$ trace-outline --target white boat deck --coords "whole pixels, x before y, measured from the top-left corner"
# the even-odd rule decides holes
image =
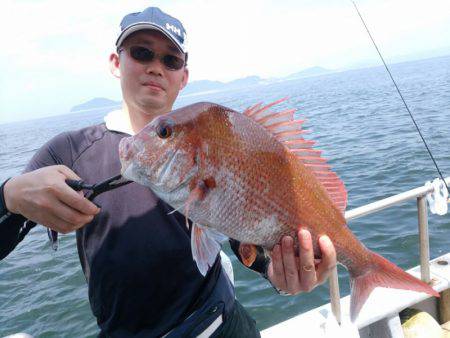
[[[339,329],[331,310],[331,304],[329,303],[309,311],[262,331],[262,338],[283,337],[389,337],[393,336],[380,334],[374,335],[374,331],[387,319],[391,319],[390,323],[383,323],[388,326],[400,324],[397,313],[410,306],[429,312],[433,317],[437,318],[437,308],[436,303],[437,299],[424,293],[402,290],[382,288],[376,288],[365,303],[354,325],[350,324],[349,309],[350,296],[341,298],[342,323],[343,329]],[[431,261],[430,266],[433,288],[439,292],[450,288],[450,252]],[[407,271],[420,279],[420,265]],[[359,331],[359,336],[355,335],[355,331]]]

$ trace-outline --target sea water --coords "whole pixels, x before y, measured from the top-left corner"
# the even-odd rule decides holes
[[[298,118],[308,119],[304,126],[312,131],[306,138],[316,140],[319,148],[345,183],[348,191],[348,210],[422,185],[427,181],[437,177],[437,173],[413,124],[384,68],[374,67],[294,80],[263,84],[237,90],[180,97],[175,107],[201,101],[216,102],[240,111],[258,102],[269,103],[283,97],[289,97],[282,107],[296,107]],[[56,253],[50,249],[45,228],[37,226],[7,258],[0,262],[0,336],[22,331],[40,337],[93,337],[99,332],[89,306],[86,282],[81,270],[77,254],[74,234],[60,236],[60,248]],[[450,176],[450,57],[437,58],[392,65],[391,69],[444,175]],[[349,222],[349,227],[366,246],[406,269],[419,264],[416,201],[410,202]],[[58,133],[100,123],[107,111],[103,109],[48,118],[0,125],[0,182],[19,173],[39,147]],[[267,282],[257,274],[241,266],[234,255],[225,247],[233,263],[237,297],[255,319],[259,328],[263,329],[329,301],[327,285],[320,286],[311,293],[288,297],[278,295]],[[450,215],[442,217],[429,216],[431,257],[436,257],[450,250]],[[344,269],[339,269],[342,296],[349,293],[348,274]]]

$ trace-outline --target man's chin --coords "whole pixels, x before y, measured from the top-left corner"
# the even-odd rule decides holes
[[[169,107],[164,104],[160,104],[153,102],[145,102],[147,103],[140,104],[140,109],[142,113],[146,115],[149,119],[148,122],[150,122],[154,118],[161,115],[165,114],[171,111],[171,107]]]
[[[153,98],[145,98],[140,102],[142,107],[145,108],[146,112],[148,110],[150,110],[152,114],[155,111],[164,111],[167,104],[166,100],[165,100],[161,98],[157,98],[151,97]]]

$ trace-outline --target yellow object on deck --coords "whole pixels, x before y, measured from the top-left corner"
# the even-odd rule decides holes
[[[442,338],[450,338],[450,321],[448,322],[444,323],[446,324],[441,325],[443,331],[442,334]]]
[[[443,330],[436,320],[432,316],[426,312],[413,309],[407,309],[403,311],[402,315],[406,317],[404,322],[402,324],[403,332],[405,338],[440,338],[444,337]]]

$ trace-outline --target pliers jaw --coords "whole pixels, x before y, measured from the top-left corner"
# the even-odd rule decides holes
[[[112,190],[127,184],[133,182],[125,179],[121,174],[118,175],[114,176],[103,181],[92,185],[88,185],[81,180],[66,180],[66,183],[72,188],[77,191],[84,190],[88,190],[92,191],[90,194],[86,193],[85,197],[92,201],[95,197],[104,192]]]

